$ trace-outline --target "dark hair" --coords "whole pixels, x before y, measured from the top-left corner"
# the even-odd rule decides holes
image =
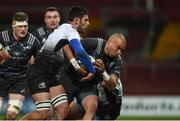
[[[83,7],[77,6],[72,6],[68,11],[68,18],[67,16],[68,20],[68,21],[72,21],[75,19],[73,18],[79,17],[77,18],[81,18],[85,15],[88,15],[89,13],[87,9]]]
[[[59,14],[59,12],[58,8],[54,7],[51,6],[51,7],[46,8],[44,11],[44,15],[49,11],[53,12],[51,11],[57,11]]]
[[[28,15],[26,13],[22,12],[16,12],[13,16],[13,21],[28,21]]]

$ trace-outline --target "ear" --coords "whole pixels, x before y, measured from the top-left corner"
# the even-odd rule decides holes
[[[75,19],[74,17],[74,22],[76,25],[80,23],[80,18],[76,17]]]

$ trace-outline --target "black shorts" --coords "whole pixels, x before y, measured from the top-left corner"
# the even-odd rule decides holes
[[[103,120],[115,120],[120,114],[122,102],[122,100],[121,96],[119,96],[116,101],[117,102],[109,102],[105,104],[99,103],[98,104],[98,109],[96,115],[98,118],[98,119]]]
[[[27,82],[26,84],[25,79],[17,80],[18,81],[9,80],[4,77],[0,75],[0,97],[4,97],[8,95],[10,93],[16,94],[20,94],[24,96],[27,94]]]
[[[37,65],[38,64],[34,64],[32,65],[28,68],[26,81],[27,81],[29,89],[31,94],[34,94],[44,92],[49,92],[50,87],[56,86],[59,85],[59,82],[54,79],[54,74],[46,70],[45,70]]]
[[[91,86],[87,86],[82,88],[82,87],[77,89],[75,92],[75,96],[77,100],[77,101],[80,105],[82,101],[86,96],[94,95],[98,97],[98,95],[97,86],[95,85],[89,85]]]
[[[71,73],[65,72],[67,71],[63,71],[58,73],[58,78],[56,78],[63,86],[64,87],[66,92],[68,96],[68,101],[70,102],[74,100],[74,98],[75,96],[77,100],[81,105],[81,102],[86,96],[91,95],[96,95],[97,97],[98,93],[96,84],[92,83],[94,84],[88,83],[89,84],[82,82],[81,82],[77,79],[80,79],[75,77],[75,76],[72,77]]]

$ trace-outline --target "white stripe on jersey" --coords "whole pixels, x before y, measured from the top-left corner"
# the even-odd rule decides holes
[[[96,54],[100,54],[102,48],[103,42],[104,40],[100,38],[97,38],[98,42],[98,43],[97,47],[95,51],[98,53]]]
[[[5,42],[6,42],[10,41],[8,33],[8,31],[3,31],[2,34],[4,41]]]
[[[40,27],[38,30],[39,35],[41,36],[45,35],[45,33],[43,27]]]
[[[29,38],[27,42],[28,44],[33,45],[35,38],[31,33],[28,34],[30,34]]]

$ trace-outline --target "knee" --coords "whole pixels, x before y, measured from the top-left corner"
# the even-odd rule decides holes
[[[87,105],[87,102],[84,106],[85,112],[88,113],[95,113],[97,110],[97,103],[96,102],[93,102],[89,103]]]
[[[18,100],[10,100],[8,106],[7,110],[6,117],[7,120],[11,119],[12,120],[16,118],[17,114],[21,111],[23,104],[23,102]]]
[[[67,95],[65,94],[61,94],[55,97],[51,100],[52,104],[53,107],[57,115],[57,116],[62,117],[59,119],[62,119],[67,116],[70,110],[69,107],[68,98],[67,100]]]
[[[35,103],[36,107],[37,111],[36,109],[38,117],[42,120],[47,119],[49,119],[51,115],[51,104],[50,100],[46,100],[38,102]]]
[[[7,111],[6,116],[6,120],[15,120],[16,118],[17,113],[16,115],[16,113],[11,111]]]
[[[68,103],[64,103],[60,105],[59,105],[56,107],[54,107],[55,113],[56,111],[57,116],[60,115],[62,115],[60,116],[65,118],[68,114],[69,114],[70,110]]]

